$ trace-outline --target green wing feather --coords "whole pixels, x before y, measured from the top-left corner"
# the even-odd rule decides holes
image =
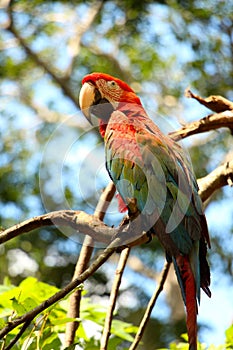
[[[145,216],[151,216],[155,213],[165,228],[165,233],[169,235],[178,250],[184,254],[189,254],[193,245],[193,240],[199,240],[201,236],[201,227],[199,218],[199,214],[201,210],[201,204],[197,192],[197,186],[194,177],[190,171],[187,163],[184,159],[181,148],[170,139],[164,136],[148,118],[144,121],[134,120],[135,133],[122,139],[121,130],[110,126],[111,132],[106,131],[106,136],[105,140],[106,148],[106,165],[110,175],[125,203],[129,204],[132,199],[136,200],[138,210]],[[119,123],[120,118],[127,118],[120,112],[113,112]],[[165,248],[169,241],[168,237],[166,237]],[[121,122],[127,122],[125,119]],[[154,227],[156,232],[156,223]]]

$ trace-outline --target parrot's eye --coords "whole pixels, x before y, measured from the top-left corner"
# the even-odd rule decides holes
[[[117,88],[118,86],[118,84],[114,81],[108,81],[107,84],[110,88]]]

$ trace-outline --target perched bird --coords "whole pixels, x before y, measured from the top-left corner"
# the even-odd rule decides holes
[[[189,162],[180,146],[169,137],[164,135],[148,116],[135,92],[124,81],[103,73],[94,73],[86,75],[83,79],[79,98],[80,106],[87,119],[91,120],[92,116],[99,118],[99,130],[105,142],[106,168],[120,195],[121,209],[124,202],[132,222],[138,220],[136,227],[158,237],[160,242],[165,250],[167,259],[173,262],[187,312],[187,328],[189,339],[189,350],[197,350],[197,301],[200,302],[200,289],[201,287],[210,298],[211,294],[209,289],[210,281],[210,270],[206,259],[207,245],[210,249],[210,243],[207,225],[198,191],[196,180]]]

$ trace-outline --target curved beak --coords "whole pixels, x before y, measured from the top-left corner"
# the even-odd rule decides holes
[[[80,91],[79,98],[79,102],[80,108],[85,116],[90,123],[91,121],[91,109],[90,107],[94,105],[96,101],[96,91],[98,91],[94,85],[90,83],[85,82],[82,87]]]
[[[99,118],[103,120],[104,122],[108,122],[109,119],[114,109],[113,105],[103,96],[102,97],[101,93],[95,85],[91,82],[85,82],[82,87],[80,91],[79,98],[79,102],[80,108],[87,119],[92,125],[95,124],[95,118]],[[94,121],[93,119],[94,116]]]

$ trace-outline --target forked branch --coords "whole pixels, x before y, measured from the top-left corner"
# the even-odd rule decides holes
[[[169,134],[173,139],[177,141],[192,135],[201,133],[222,128],[229,128],[232,134],[233,132],[233,103],[227,99],[221,96],[215,96],[217,95],[210,96],[206,98],[203,98],[193,93],[191,90],[187,89],[186,92],[186,97],[193,98],[203,105],[217,113],[213,113],[197,121],[185,124],[182,128]]]

